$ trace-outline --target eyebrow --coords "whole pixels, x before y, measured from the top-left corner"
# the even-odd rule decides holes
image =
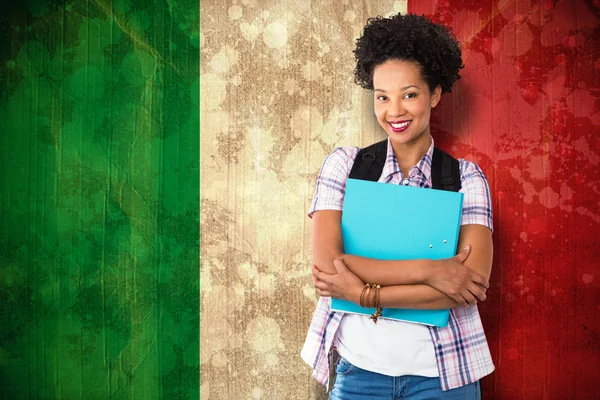
[[[408,85],[406,86],[401,88],[400,90],[403,91],[413,87],[419,89],[421,89],[416,85]],[[380,89],[376,88],[373,90],[376,92],[381,92],[385,93],[386,91],[384,89]]]

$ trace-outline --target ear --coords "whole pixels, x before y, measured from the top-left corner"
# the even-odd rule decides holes
[[[435,108],[439,102],[441,98],[442,93],[442,89],[440,85],[437,85],[436,87],[431,94],[431,108]]]

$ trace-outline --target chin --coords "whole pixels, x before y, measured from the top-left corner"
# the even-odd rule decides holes
[[[388,132],[388,136],[393,142],[405,144],[405,143],[409,143],[415,141],[417,138],[409,134],[403,133]]]

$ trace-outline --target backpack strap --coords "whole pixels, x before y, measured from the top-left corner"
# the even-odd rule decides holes
[[[353,166],[350,173],[349,178],[378,182],[384,167],[387,155],[387,139],[382,141],[369,146],[360,150],[357,155]]]
[[[461,188],[460,170],[458,161],[447,153],[434,146],[432,161],[432,169],[431,173],[432,187],[434,189],[458,192]]]
[[[350,173],[349,178],[378,182],[384,167],[387,155],[387,139],[382,141],[361,149],[356,156],[355,161]],[[459,162],[447,153],[434,146],[432,161],[431,181],[433,189],[458,192],[461,188],[461,184]]]

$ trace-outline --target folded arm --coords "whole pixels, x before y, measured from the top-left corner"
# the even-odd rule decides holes
[[[313,282],[322,295],[330,295],[337,298],[344,298],[357,303],[364,282],[381,284],[381,306],[391,308],[407,308],[436,309],[451,308],[459,305],[476,304],[477,299],[484,301],[491,269],[493,248],[490,229],[482,225],[465,225],[461,227],[459,242],[460,249],[470,246],[469,250],[450,259],[438,260],[384,261],[344,254],[341,230],[341,211],[326,210],[313,213],[313,254],[315,267],[313,271]],[[339,269],[348,267],[348,273],[341,274]],[[342,257],[343,262],[333,262],[338,257]],[[359,279],[352,279],[349,275],[354,275]]]
[[[416,285],[406,285],[385,287],[381,289],[380,298],[381,307],[394,308],[435,309],[443,309],[472,304],[476,304],[477,300],[486,300],[486,287],[472,288],[465,294],[460,294],[459,287],[448,286],[450,292],[446,294],[428,285],[420,284]],[[468,256],[464,261],[462,265],[476,272],[488,280],[491,273],[493,246],[491,231],[483,225],[465,225],[461,227],[459,243],[459,249],[469,245],[471,250]]]
[[[335,274],[335,268],[332,261],[338,257],[343,257],[344,262],[349,269],[365,282],[373,282],[387,286],[391,285],[424,283],[429,260],[391,261],[373,259],[350,255],[344,253],[341,229],[341,220],[342,212],[335,210],[322,210],[314,213],[312,235],[313,262],[320,271],[331,274]]]

